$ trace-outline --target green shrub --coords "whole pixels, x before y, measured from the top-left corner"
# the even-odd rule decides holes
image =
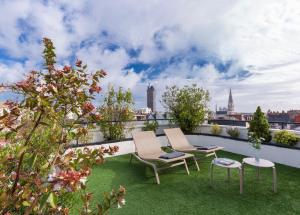
[[[158,127],[158,122],[154,120],[155,121],[147,121],[149,120],[145,121],[143,131],[153,131],[155,132]]]
[[[211,127],[211,133],[214,135],[220,135],[221,134],[223,130],[221,126],[217,124],[213,124]]]
[[[5,84],[4,89],[17,95],[21,100],[5,101],[7,111],[0,113],[0,132],[6,132],[7,144],[0,143],[0,214],[68,214],[69,208],[73,208],[75,204],[78,209],[76,214],[105,214],[110,207],[121,206],[125,190],[122,186],[118,191],[112,191],[104,195],[104,200],[93,199],[93,194],[87,190],[85,183],[94,165],[104,163],[104,156],[113,154],[118,151],[118,147],[101,148],[93,149],[89,148],[69,150],[69,146],[72,142],[88,132],[88,129],[93,127],[92,122],[87,125],[77,123],[82,121],[93,122],[101,117],[92,103],[101,89],[99,81],[107,74],[102,70],[92,72],[78,59],[74,65],[56,66],[56,60],[55,47],[50,39],[44,37],[43,42],[45,47],[43,53],[44,62],[43,67],[31,71],[19,82]],[[79,196],[78,201],[73,203],[71,198]],[[99,179],[99,185],[103,182]],[[0,88],[4,87],[0,83]],[[73,115],[72,119],[69,114]]]
[[[240,134],[240,133],[239,129],[235,127],[231,127],[231,128],[226,129],[227,134],[231,136],[229,137],[235,138],[239,138]]]
[[[292,146],[296,145],[300,138],[294,133],[292,132],[290,132],[286,130],[282,130],[282,131],[275,132],[274,139],[275,142],[279,144],[282,144]]]
[[[254,132],[248,132],[248,139],[252,146],[254,148],[258,150],[262,149],[261,148],[261,144],[266,140],[264,138],[260,137],[257,136],[257,134],[256,136]]]
[[[260,106],[258,106],[256,111],[253,116],[253,118],[250,122],[249,133],[251,132],[253,133],[252,136],[256,136],[258,138],[263,138],[266,143],[270,142],[271,138],[272,138],[271,133],[269,129],[269,124],[267,119],[263,112],[261,110]]]
[[[194,131],[197,127],[203,123],[208,114],[208,107],[209,95],[208,91],[198,87],[195,84],[191,86],[185,86],[182,88],[176,87],[178,86],[167,87],[165,91],[162,96],[162,104],[172,119],[171,122],[177,124],[182,130],[184,132],[190,133]]]
[[[103,105],[101,106],[99,110],[102,114],[102,119],[99,121],[100,129],[104,136],[105,140],[120,140],[125,138],[125,127],[129,125],[125,123],[134,119],[133,106],[134,104],[132,94],[130,90],[124,91],[121,87],[117,90],[114,89],[113,86],[109,86]],[[133,128],[126,128],[130,130]]]

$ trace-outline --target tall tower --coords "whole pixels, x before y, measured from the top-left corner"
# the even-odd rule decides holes
[[[147,89],[147,107],[151,109],[152,112],[156,111],[155,110],[155,90],[153,86],[149,84],[148,88]]]
[[[231,89],[230,88],[228,103],[228,112],[234,112],[234,105],[232,95]]]

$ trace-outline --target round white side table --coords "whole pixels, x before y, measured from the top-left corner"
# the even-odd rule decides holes
[[[277,181],[276,168],[274,163],[268,160],[263,159],[259,159],[258,161],[254,158],[250,157],[248,158],[244,158],[242,164],[242,174],[244,179],[244,172],[245,164],[247,164],[251,166],[253,166],[257,168],[257,177],[259,180],[260,176],[260,168],[272,168],[273,174],[273,190],[276,194],[277,190]]]
[[[230,173],[231,169],[238,169],[239,173],[240,181],[240,194],[244,193],[243,192],[243,181],[242,164],[239,162],[231,159],[225,158],[216,158],[212,160],[210,170],[210,179],[211,187],[213,184],[213,167],[216,166],[224,168],[228,169],[227,170],[227,174],[228,182],[230,182]],[[218,162],[218,161],[222,159],[224,159],[232,161],[233,163],[229,165],[225,165]]]

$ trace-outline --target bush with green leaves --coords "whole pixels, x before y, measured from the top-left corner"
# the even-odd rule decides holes
[[[198,87],[194,84],[190,86],[185,86],[182,88],[176,87],[178,86],[167,87],[165,91],[162,96],[162,104],[171,117],[171,122],[176,124],[185,132],[191,133],[200,125],[202,124],[207,116],[209,111],[208,109],[209,93],[208,91]]]
[[[153,121],[148,120],[144,122],[143,132],[144,131],[153,131],[155,132],[158,127],[159,124],[158,123],[156,120],[151,120]]]
[[[216,124],[213,124],[211,127],[211,133],[214,135],[220,135],[222,133],[223,129],[220,125]]]
[[[132,94],[130,90],[124,91],[121,87],[116,91],[113,86],[109,86],[108,91],[104,100],[103,105],[99,109],[102,114],[102,118],[99,122],[101,132],[102,132],[106,140],[120,140],[125,138],[125,128],[129,121],[133,120],[134,116],[133,107],[134,103]],[[133,128],[127,127],[128,130],[131,130]]]
[[[265,140],[264,138],[260,137],[259,137],[253,132],[248,132],[248,140],[253,148],[257,150],[260,150],[261,149],[261,145]]]
[[[250,132],[254,133],[252,135],[256,136],[258,138],[263,138],[266,143],[270,142],[271,138],[272,138],[271,133],[269,129],[269,124],[267,119],[265,115],[261,110],[260,106],[258,106],[255,113],[254,113],[253,118],[250,122],[249,131]]]
[[[230,137],[235,138],[239,138],[240,134],[240,132],[238,128],[236,127],[229,127],[231,128],[227,128],[226,131],[229,136],[230,134]]]
[[[5,139],[6,135],[4,132],[0,132],[0,140],[4,140]]]
[[[93,195],[87,188],[85,183],[92,170],[93,165],[104,163],[104,155],[111,155],[117,151],[118,147],[91,149],[87,148],[75,150],[67,150],[70,143],[86,134],[89,129],[78,122],[83,121],[94,121],[100,117],[100,113],[96,111],[92,103],[97,93],[101,92],[100,81],[107,74],[102,70],[92,72],[87,70],[87,66],[78,59],[74,66],[68,65],[61,68],[56,66],[56,57],[54,45],[50,39],[44,37],[43,42],[45,47],[43,52],[44,68],[29,72],[25,78],[17,83],[5,84],[0,84],[0,88],[11,91],[20,96],[21,101],[5,101],[5,108],[0,115],[0,132],[5,132],[5,142],[0,144],[0,214],[26,214],[69,214],[70,208],[74,205],[69,205],[69,196],[78,195],[83,200],[75,203],[81,205],[77,214],[88,215],[105,214],[110,207],[123,205],[125,191],[123,187],[104,196],[104,204],[98,200],[92,200]],[[69,115],[75,115],[74,119],[70,119]]]
[[[295,133],[285,130],[281,130],[283,131],[279,131],[275,132],[274,137],[274,141],[279,144],[287,145],[292,146],[296,145],[300,139]]]

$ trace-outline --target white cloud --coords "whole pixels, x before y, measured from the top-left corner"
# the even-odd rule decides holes
[[[164,89],[165,85],[195,83],[210,90],[212,99],[211,105],[227,105],[228,89],[232,86],[237,110],[246,111],[253,111],[259,103],[265,109],[300,108],[297,100],[300,90],[299,84],[300,56],[300,0],[222,0],[218,1],[198,0],[175,0],[171,1],[155,0],[149,1],[133,0],[101,1],[97,0],[75,1],[60,0],[46,2],[29,0],[11,1],[1,1],[0,16],[0,72],[2,81],[12,81],[25,71],[41,61],[40,54],[42,50],[40,43],[41,38],[45,36],[52,38],[57,48],[58,59],[62,62],[68,62],[70,56],[75,51],[77,56],[87,62],[91,70],[101,68],[106,69],[109,74],[103,84],[113,83],[134,90],[138,106],[145,106],[146,87],[149,82],[154,83],[158,91],[158,97]],[[127,64],[138,61],[153,64],[176,55],[183,56],[180,62],[173,63],[162,69],[161,73],[153,78],[147,78],[151,69],[137,73],[132,70],[124,69]],[[229,61],[234,62],[226,75],[220,71],[211,63],[201,67],[188,57],[190,48],[195,48],[194,58],[217,59],[224,62]],[[8,63],[3,57],[1,50],[5,51],[10,58],[28,58],[28,63]],[[138,49],[142,51],[137,58],[131,58],[126,49]],[[240,79],[236,74],[242,69],[249,70],[251,76]],[[118,48],[112,50],[105,47],[109,43],[118,44]],[[82,46],[83,41],[89,41],[93,44]],[[25,37],[25,42],[20,42],[19,37]],[[229,75],[233,79],[226,79]]]
[[[5,78],[4,80],[1,78],[2,79],[1,82],[7,82],[9,83],[17,80],[22,78],[22,72],[24,72],[23,65],[19,63],[16,63],[12,65],[8,65],[0,63],[0,77],[6,77]]]

